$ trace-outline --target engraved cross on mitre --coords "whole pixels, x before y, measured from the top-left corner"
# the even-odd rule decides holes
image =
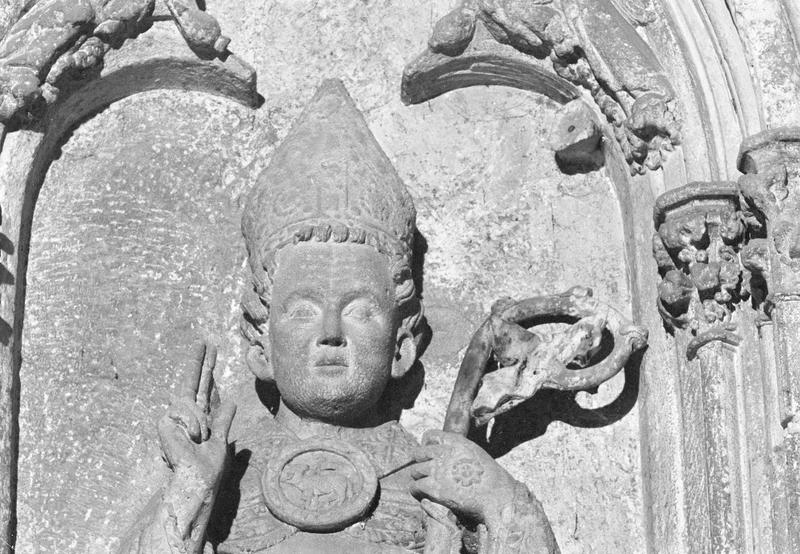
[[[321,233],[331,233],[333,240],[371,244],[390,257],[409,258],[415,227],[415,211],[411,197],[385,154],[369,130],[362,115],[340,81],[328,80],[323,83],[281,146],[275,153],[268,167],[258,178],[248,198],[242,221],[242,227],[254,272],[264,270],[269,274],[274,268],[274,255],[281,247],[306,238],[297,234],[322,225]],[[348,237],[336,237],[347,232]],[[317,237],[325,241],[330,237]]]

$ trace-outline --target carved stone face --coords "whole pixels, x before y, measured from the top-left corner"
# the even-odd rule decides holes
[[[286,405],[299,416],[340,424],[352,423],[376,405],[390,379],[399,321],[388,259],[370,246],[358,244],[310,242],[284,247],[278,254],[272,292],[269,325],[272,364],[276,384]]]

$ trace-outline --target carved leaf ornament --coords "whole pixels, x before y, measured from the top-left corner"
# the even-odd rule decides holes
[[[666,155],[681,141],[680,124],[675,92],[657,57],[635,28],[652,22],[655,16],[649,0],[463,0],[457,7],[437,22],[428,42],[428,49],[405,68],[402,89],[403,101],[413,104],[420,103],[453,89],[476,85],[507,85],[543,93],[563,104],[578,98],[580,88],[587,91],[610,126],[612,137],[618,143],[633,175],[661,167]]]
[[[149,19],[156,9],[156,0],[39,0],[13,25],[0,43],[0,124],[41,114],[43,107],[56,102],[63,84],[68,83],[70,77],[79,79],[101,68],[104,56],[113,48],[118,48],[128,39],[135,37],[147,29]],[[224,55],[230,40],[222,34],[218,23],[213,17],[184,0],[162,0],[187,43],[202,58],[211,58]]]
[[[747,214],[742,209],[742,204],[736,183],[721,182],[717,183],[694,183],[669,191],[658,198],[654,211],[657,231],[653,238],[653,250],[662,278],[658,286],[658,309],[668,329],[687,329],[691,336],[686,356],[692,360],[700,348],[709,342],[718,341],[737,346],[740,340],[731,316],[738,302],[750,297],[750,272],[744,269],[740,258],[745,240]]]

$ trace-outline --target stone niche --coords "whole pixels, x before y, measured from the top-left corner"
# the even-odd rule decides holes
[[[104,551],[152,494],[168,471],[161,459],[154,425],[166,405],[193,337],[214,336],[221,344],[220,367],[227,376],[241,370],[236,301],[245,282],[242,266],[245,254],[238,227],[238,198],[248,185],[242,173],[248,165],[236,136],[255,136],[253,116],[242,106],[193,93],[171,94],[157,92],[143,94],[119,103],[80,127],[52,166],[40,196],[34,223],[22,365],[19,531],[18,551]]]
[[[242,199],[323,78],[341,78],[415,200],[424,253],[423,297],[433,336],[422,359],[427,383],[401,420],[415,435],[442,426],[447,401],[469,338],[496,299],[557,293],[579,284],[650,332],[646,353],[594,393],[543,392],[494,423],[489,451],[541,499],[563,552],[800,553],[800,337],[800,269],[797,225],[800,202],[800,4],[795,0],[239,0],[7,0],[0,3],[0,434],[0,552],[113,552],[134,516],[167,476],[155,433],[193,341],[203,337],[219,344],[218,385],[240,405],[231,440],[265,412],[245,365],[238,318],[247,272],[239,222]],[[179,15],[174,3],[193,3],[208,14]]]
[[[67,141],[48,173],[37,202],[30,249],[21,375],[18,552],[102,552],[113,550],[121,534],[168,474],[160,457],[155,422],[165,410],[192,341],[205,336],[219,344],[218,380],[223,395],[236,398],[240,406],[232,434],[263,411],[244,363],[244,344],[238,333],[239,301],[246,284],[245,252],[239,229],[242,197],[323,77],[341,77],[413,196],[426,249],[423,293],[433,338],[423,357],[427,384],[402,421],[417,437],[427,428],[440,428],[463,350],[495,299],[561,292],[575,285],[591,285],[596,296],[631,317],[631,297],[618,196],[606,169],[566,176],[558,168],[551,145],[562,107],[542,96],[508,88],[473,88],[456,91],[419,106],[403,107],[398,94],[403,66],[425,42],[433,22],[450,8],[450,0],[402,2],[314,1],[264,3],[248,0],[234,3],[206,2],[232,39],[232,50],[256,69],[265,103],[258,111],[198,93],[148,92],[120,101],[81,125]],[[564,553],[645,551],[637,399],[638,374],[631,368],[591,394],[541,393],[493,428],[492,454],[540,497]]]

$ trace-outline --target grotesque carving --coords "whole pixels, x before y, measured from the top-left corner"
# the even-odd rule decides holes
[[[411,270],[412,245],[415,233],[415,211],[412,200],[341,83],[329,80],[321,88],[251,191],[242,221],[253,279],[253,291],[244,298],[242,329],[250,344],[246,362],[257,378],[274,383],[281,397],[277,412],[236,438],[237,449],[251,456],[237,455],[224,479],[226,442],[234,405],[221,403],[213,388],[214,349],[200,348],[177,398],[158,427],[164,456],[174,473],[164,492],[152,501],[124,542],[124,552],[200,552],[208,541],[220,552],[401,552],[456,553],[467,542],[482,552],[555,552],[559,551],[542,507],[529,490],[461,432],[429,431],[420,444],[396,421],[389,384],[412,371],[419,352],[424,315]],[[531,360],[554,360],[559,378],[573,389],[595,386],[620,369],[633,349],[643,346],[644,335],[589,300],[587,291],[574,291],[569,295],[517,303],[505,301],[497,316],[520,322],[534,316],[560,314],[582,319],[558,344],[514,326],[511,333],[497,334],[485,354],[525,361],[534,374],[537,370]],[[565,366],[570,360],[589,361],[606,326],[616,334],[617,345],[609,363],[599,365],[593,380],[576,371],[574,383]],[[465,541],[464,524],[477,527],[477,539]],[[475,390],[454,399],[471,406]],[[509,392],[514,404],[520,399],[515,389]],[[497,413],[511,407],[502,401]]]
[[[742,252],[743,263],[758,279],[760,296],[762,300],[762,323],[774,324],[774,351],[766,353],[764,367],[773,367],[782,392],[778,400],[781,425],[790,436],[788,440],[786,467],[794,467],[800,459],[800,450],[796,439],[800,410],[800,391],[797,366],[798,338],[797,328],[800,318],[800,192],[798,185],[800,175],[800,128],[786,127],[763,132],[744,140],[739,155],[739,168],[743,174],[739,181],[740,191],[752,214],[749,220],[752,237]],[[791,491],[800,490],[800,481],[792,476]]]
[[[795,296],[800,290],[800,208],[800,201],[796,184],[797,175],[796,162],[800,149],[800,128],[785,128],[766,132],[746,140],[743,144],[740,155],[740,169],[744,174],[738,182],[742,195],[753,214],[750,224],[757,238],[750,241],[746,248],[746,266],[754,272],[762,276],[771,294]]]
[[[41,100],[49,104],[56,100],[64,79],[71,74],[80,74],[98,68],[108,50],[135,36],[145,29],[147,19],[152,15],[156,6],[156,0],[40,0],[10,28],[0,44],[0,123],[5,123],[35,108]],[[163,0],[190,47],[201,56],[210,57],[225,54],[229,40],[223,36],[215,19],[184,0]]]
[[[680,125],[677,118],[674,92],[657,58],[635,30],[635,25],[646,25],[653,18],[647,2],[603,0],[462,0],[461,4],[437,23],[428,44],[428,50],[406,68],[403,86],[404,101],[411,103],[422,102],[445,91],[440,81],[450,78],[466,85],[468,71],[486,72],[483,84],[512,84],[522,81],[518,74],[525,69],[511,59],[498,63],[499,53],[476,46],[487,32],[497,42],[511,46],[521,54],[539,59],[549,59],[556,74],[563,79],[588,90],[607,120],[612,124],[614,135],[634,173],[643,173],[645,168],[660,168],[665,151],[671,151],[680,140]],[[451,68],[447,69],[450,59],[462,60]]]
[[[658,288],[658,308],[665,322],[670,328],[688,329],[692,336],[686,355],[692,359],[699,348],[712,341],[719,340],[735,346],[740,341],[731,318],[732,311],[738,301],[749,296],[749,272],[743,270],[740,258],[740,251],[746,237],[746,222],[735,183],[693,183],[668,192],[658,198],[654,212],[657,231],[653,238],[653,250],[662,278]]]
[[[508,299],[498,301],[492,309],[492,314],[475,334],[462,364],[445,425],[446,430],[466,432],[471,418],[479,424],[483,424],[534,396],[542,388],[561,390],[590,390],[605,382],[622,370],[632,353],[644,347],[648,336],[646,329],[631,324],[614,309],[594,299],[590,289],[576,287],[563,294],[529,299],[518,302]],[[518,323],[554,316],[578,320],[563,332],[551,334],[526,331]],[[601,363],[591,364],[600,347],[605,331],[613,334],[614,349]],[[490,354],[499,368],[490,373],[484,374]]]
[[[567,174],[582,173],[598,169],[605,163],[602,144],[603,134],[590,105],[582,99],[576,99],[565,105],[558,126],[555,130],[551,145],[555,153],[556,161],[561,171]]]

